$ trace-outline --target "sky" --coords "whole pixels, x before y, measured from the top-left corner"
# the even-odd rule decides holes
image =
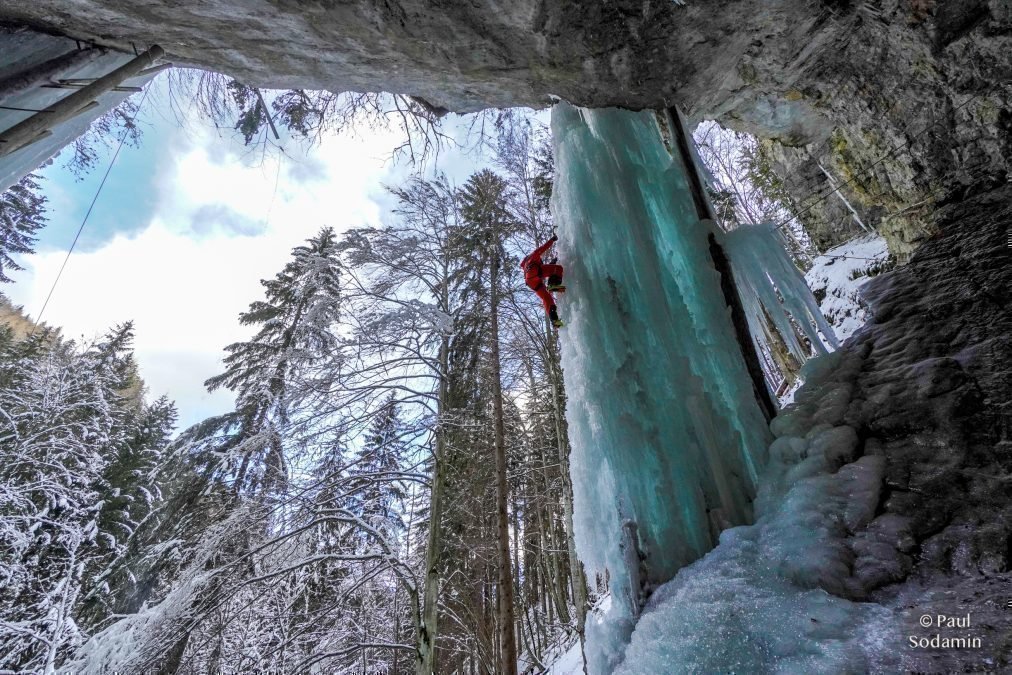
[[[150,398],[165,394],[175,400],[180,413],[179,429],[232,408],[234,400],[229,391],[206,392],[202,382],[222,370],[223,347],[251,336],[252,328],[239,326],[237,316],[262,295],[261,279],[273,277],[286,263],[292,249],[328,225],[339,231],[352,227],[382,224],[394,204],[383,187],[405,181],[415,169],[391,159],[391,150],[401,141],[397,131],[365,128],[325,138],[313,148],[283,137],[284,153],[265,157],[249,150],[231,129],[216,130],[193,111],[182,111],[183,124],[168,104],[165,77],[156,79],[138,117],[144,130],[140,147],[123,147],[41,319],[48,325],[61,327],[65,337],[89,342],[120,322],[134,320],[136,358]],[[13,274],[14,282],[0,289],[34,319],[38,314],[112,156],[111,149],[92,172],[79,179],[65,168],[62,156],[42,171],[44,192],[49,199],[48,224],[39,237],[35,255],[20,258],[24,271]],[[459,184],[484,162],[472,154],[450,149],[425,171],[442,171]],[[458,133],[464,125],[449,123]]]

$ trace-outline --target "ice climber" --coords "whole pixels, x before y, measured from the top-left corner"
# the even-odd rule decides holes
[[[563,266],[556,264],[558,258],[554,258],[547,264],[542,261],[542,257],[558,238],[554,234],[549,240],[540,246],[521,261],[521,267],[524,272],[526,285],[536,293],[541,300],[554,327],[559,328],[564,325],[558,316],[556,304],[552,293],[565,293],[565,287],[562,283],[563,271]]]

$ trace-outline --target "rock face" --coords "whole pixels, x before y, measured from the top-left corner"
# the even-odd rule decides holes
[[[255,85],[406,93],[452,111],[465,112],[492,106],[546,106],[554,96],[585,106],[659,107],[676,103],[693,119],[712,118],[772,141],[780,170],[821,245],[837,243],[857,227],[827,183],[819,163],[833,174],[864,219],[884,233],[895,252],[905,257],[934,228],[933,204],[967,185],[1005,181],[1012,155],[1012,6],[1005,0],[706,0],[611,0],[602,3],[579,0],[349,0],[183,0],[171,3],[155,0],[7,0],[0,9],[0,21],[14,21],[127,50],[158,42],[176,62],[216,69]]]
[[[838,536],[847,561],[846,572],[821,575],[818,584],[831,594],[884,606],[892,618],[874,630],[893,635],[900,644],[884,645],[898,659],[889,669],[926,672],[1003,671],[1012,666],[1012,509],[1008,497],[1012,476],[1012,366],[1012,318],[1008,290],[1012,285],[1004,233],[1012,226],[1012,185],[939,207],[937,223],[942,232],[925,243],[906,267],[874,279],[862,290],[873,311],[873,320],[846,343],[834,379],[840,386],[827,390],[801,388],[794,404],[772,424],[782,446],[808,419],[826,420],[856,431],[854,451],[837,470],[838,476],[866,461],[880,464],[872,489],[852,491]],[[983,641],[978,649],[934,649],[910,645],[909,636],[931,638],[936,632],[948,637],[977,637]],[[939,625],[937,616],[971,616],[970,624]],[[933,623],[918,624],[926,614]]]
[[[769,143],[789,189],[803,210],[803,216],[818,243],[826,247],[860,231],[843,201],[834,192],[824,172],[828,171],[866,224],[880,230],[901,260],[909,256],[924,238],[937,230],[935,207],[973,190],[1009,180],[1012,152],[1012,5],[1005,1],[970,0],[944,3],[931,0],[886,0],[860,3],[834,17],[831,44],[817,50],[815,60],[781,96],[810,104],[832,121],[820,134],[792,141],[782,137]],[[752,130],[765,137],[770,136],[753,123]]]
[[[758,34],[771,45],[804,37],[788,18],[807,11],[802,0],[724,0],[680,6],[670,0],[619,0],[612,2],[581,2],[577,0],[348,0],[185,0],[169,3],[158,0],[84,0],[70,4],[56,0],[8,0],[0,10],[0,19],[18,21],[129,50],[133,45],[161,44],[175,61],[226,72],[253,85],[392,92],[418,95],[449,110],[464,112],[491,106],[545,106],[553,95],[591,106],[659,107],[667,101],[699,99],[703,89],[720,83]]]

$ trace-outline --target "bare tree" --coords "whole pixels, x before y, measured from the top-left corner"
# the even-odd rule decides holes
[[[313,144],[332,134],[363,128],[395,129],[403,138],[392,150],[392,156],[405,158],[412,164],[421,166],[438,155],[443,148],[454,144],[453,138],[441,129],[441,120],[447,112],[417,97],[371,92],[332,92],[321,90],[261,90],[219,73],[177,68],[170,74],[170,104],[177,112],[177,117],[184,118],[182,111],[192,105],[200,115],[220,128],[234,130],[244,143],[265,153],[281,141],[279,127],[294,138]]]
[[[710,195],[720,224],[726,231],[744,225],[775,222],[791,246],[790,252],[801,267],[810,266],[814,247],[804,228],[794,215],[795,208],[787,192],[774,174],[758,140],[749,134],[729,130],[712,121],[705,121],[698,126],[693,134],[700,156],[715,182],[710,188]]]

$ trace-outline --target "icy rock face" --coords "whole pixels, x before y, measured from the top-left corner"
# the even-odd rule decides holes
[[[569,292],[560,300],[562,356],[568,396],[567,418],[571,440],[576,544],[591,579],[608,571],[613,602],[607,615],[588,624],[587,653],[597,673],[614,668],[645,593],[709,550],[721,529],[751,520],[751,499],[767,438],[765,422],[755,400],[709,251],[707,226],[698,220],[684,165],[665,149],[654,114],[611,109],[586,111],[562,103],[553,109],[552,119],[556,172],[552,208],[559,230],[561,259],[566,262]]]
[[[552,96],[590,107],[656,108],[678,104],[691,120],[709,119],[772,140],[780,171],[820,246],[829,247],[849,238],[858,228],[839,199],[825,197],[829,186],[819,164],[831,172],[866,222],[884,233],[893,252],[905,257],[934,229],[933,205],[966,185],[1005,180],[1012,152],[1012,5],[1005,0],[879,0],[860,2],[845,0],[611,0],[602,3],[579,0],[446,0],[334,1],[260,0],[76,0],[6,0],[0,7],[0,21],[22,22],[130,51],[134,45],[162,44],[173,61],[218,70],[259,86],[323,88],[335,91],[385,91],[414,95],[453,112],[467,112],[490,106],[545,106]]]
[[[803,364],[812,352],[819,354],[827,354],[827,345],[835,349],[840,345],[833,329],[823,315],[811,290],[786,251],[786,244],[777,228],[771,223],[743,226],[723,235],[723,245],[734,269],[734,275],[748,320],[754,343],[759,350],[759,336],[764,336],[767,344],[773,343],[765,316],[770,317],[795,359]],[[799,339],[795,326],[805,335],[807,345]]]
[[[1003,672],[1012,666],[1012,549],[1012,503],[1007,489],[1012,476],[1010,428],[1012,340],[1008,290],[1012,286],[1002,235],[1012,223],[1012,185],[948,206],[938,217],[944,233],[926,244],[907,267],[871,281],[865,289],[874,318],[839,351],[807,363],[805,384],[770,428],[776,436],[760,481],[755,524],[724,531],[718,547],[656,592],[633,634],[619,673],[696,672]],[[970,648],[930,648],[933,637],[981,640]],[[938,626],[938,616],[971,618],[961,627]],[[928,641],[928,647],[913,646],[910,638]]]
[[[801,403],[788,409],[771,425],[778,438],[770,447],[769,461],[760,478],[756,524],[724,531],[719,546],[702,560],[683,570],[651,598],[650,606],[636,628],[620,673],[679,672],[861,672],[872,666],[863,647],[870,636],[854,629],[883,621],[889,611],[875,605],[851,602],[854,590],[849,571],[855,556],[846,542],[848,532],[867,526],[875,514],[885,462],[881,456],[864,456],[856,429],[842,421],[853,389],[852,384],[862,364],[861,355],[834,353],[806,364],[802,375],[807,382],[798,395]]]

